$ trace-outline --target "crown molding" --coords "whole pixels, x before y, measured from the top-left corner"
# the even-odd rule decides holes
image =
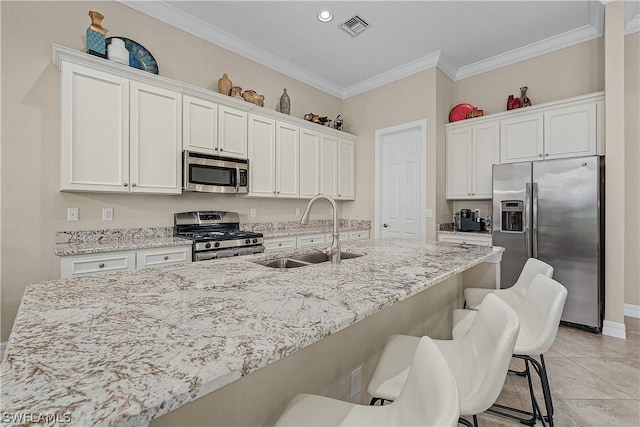
[[[424,70],[437,66],[442,52],[438,51],[392,69],[358,83],[345,88],[343,92],[343,99],[345,99],[384,85],[388,84]]]
[[[460,80],[526,60],[562,49],[568,47],[602,37],[602,33],[591,25],[584,26],[544,40],[524,46],[520,48],[465,66],[459,68],[455,80]]]
[[[342,98],[343,92],[342,88],[320,77],[301,69],[290,63],[263,50],[257,48],[182,11],[170,5],[164,1],[143,1],[115,0],[121,4],[152,17],[195,36],[215,44],[230,51],[295,79],[334,96]]]
[[[441,53],[439,58],[438,67],[450,80],[455,81],[456,75],[458,71],[458,68],[450,63],[445,55]]]

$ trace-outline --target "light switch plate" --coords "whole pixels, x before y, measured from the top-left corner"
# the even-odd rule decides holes
[[[250,217],[256,217],[257,213],[257,209],[255,208],[251,208],[250,211]]]
[[[428,218],[432,218],[433,216],[433,210],[431,209],[426,209],[426,217]]]
[[[102,208],[102,220],[105,221],[112,221],[114,212],[113,208]]]
[[[67,211],[67,221],[73,222],[77,222],[79,219],[79,208],[68,208]]]

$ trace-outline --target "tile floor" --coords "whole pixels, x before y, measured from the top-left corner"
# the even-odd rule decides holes
[[[556,426],[603,427],[640,426],[640,319],[625,317],[625,323],[627,336],[626,340],[595,334],[577,329],[561,326],[552,348],[544,355],[555,409],[554,420]],[[526,379],[509,374],[504,388],[497,402],[508,405],[528,409],[530,403]],[[478,416],[479,425],[483,427],[506,426],[523,426],[519,423],[484,413]],[[538,386],[537,392],[539,404],[543,407],[542,393]],[[512,366],[516,369],[525,366],[514,362]]]

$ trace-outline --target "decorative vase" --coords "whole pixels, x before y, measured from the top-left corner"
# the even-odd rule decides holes
[[[523,107],[531,106],[532,105],[531,101],[526,95],[527,89],[529,88],[525,87],[521,87],[520,89],[521,93],[520,100],[520,106]]]
[[[287,93],[287,89],[285,88],[283,93],[280,99],[280,112],[289,115],[290,113],[290,99],[288,94]]]
[[[89,15],[92,21],[86,33],[86,52],[90,54],[107,59],[105,37],[107,30],[102,27],[102,21],[104,17],[101,13],[94,11],[89,11],[88,15]]]
[[[231,94],[231,90],[233,86],[232,82],[228,77],[226,73],[224,73],[222,77],[218,81],[218,92],[229,96]]]
[[[128,50],[126,49],[125,44],[123,40],[118,38],[111,38],[111,43],[107,47],[108,59],[115,62],[128,66],[130,61],[129,54]]]

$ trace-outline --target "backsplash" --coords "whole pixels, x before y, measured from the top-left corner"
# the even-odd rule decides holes
[[[56,244],[83,243],[97,243],[111,241],[130,241],[154,238],[172,237],[174,231],[173,227],[155,227],[151,228],[140,228],[93,230],[63,231],[56,233]],[[298,221],[267,222],[245,223],[240,224],[241,229],[247,231],[261,232],[292,231],[298,229],[304,230],[313,229],[330,229],[332,226],[332,220],[310,220],[308,225],[303,225]],[[341,219],[339,222],[339,229],[364,229],[371,228],[371,220],[357,220]]]

